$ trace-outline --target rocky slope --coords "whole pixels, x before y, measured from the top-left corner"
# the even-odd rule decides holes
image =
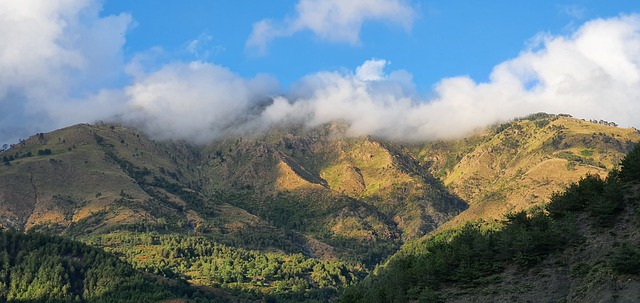
[[[4,163],[0,168],[0,220],[4,226],[27,230],[44,230],[72,236],[121,230],[145,231],[158,230],[187,234],[206,234],[222,242],[294,252],[303,252],[311,256],[349,258],[356,256],[368,263],[377,262],[392,252],[403,240],[421,236],[435,229],[466,207],[466,202],[448,193],[403,147],[371,138],[345,138],[341,125],[335,124],[311,130],[298,129],[276,130],[259,136],[228,138],[201,147],[182,142],[155,142],[135,130],[116,125],[75,125],[49,133],[32,136],[0,154]]]
[[[263,220],[229,204],[203,196],[192,186],[197,179],[192,167],[196,154],[189,146],[178,144],[165,145],[156,143],[132,129],[111,125],[78,125],[49,133],[35,135],[2,153],[2,157],[8,159],[0,169],[0,204],[1,218],[3,226],[26,230],[38,230],[73,236],[94,233],[103,233],[115,230],[138,230],[161,229],[184,233],[207,232],[223,239],[239,239],[244,234],[268,234],[284,242],[282,233]]]

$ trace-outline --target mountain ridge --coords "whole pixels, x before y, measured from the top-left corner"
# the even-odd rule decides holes
[[[640,139],[640,132],[634,128],[625,129],[612,126],[573,118],[567,115],[554,115],[538,113],[503,124],[494,127],[460,140],[447,142],[439,141],[426,144],[422,149],[418,148],[414,152],[434,175],[439,176],[446,187],[469,203],[470,207],[455,219],[447,223],[445,227],[454,226],[463,222],[477,218],[499,218],[503,213],[524,210],[547,201],[553,193],[559,191],[586,174],[596,174],[605,177],[610,169],[615,169],[625,154],[629,152]],[[446,154],[447,146],[457,154],[454,160]]]
[[[284,127],[249,136],[225,137],[207,144],[195,145],[185,141],[155,141],[135,129],[114,124],[79,125],[33,136],[0,153],[4,163],[0,167],[0,222],[5,227],[64,235],[101,247],[105,242],[99,237],[131,237],[129,233],[152,237],[174,236],[188,245],[197,238],[232,247],[255,250],[257,255],[275,253],[280,256],[272,260],[287,260],[291,255],[302,254],[297,267],[319,259],[327,263],[302,270],[315,276],[271,276],[266,284],[255,289],[255,278],[243,268],[231,278],[200,273],[201,265],[192,264],[188,259],[205,257],[177,251],[175,261],[162,265],[154,260],[162,254],[156,244],[108,248],[123,256],[141,255],[150,256],[148,261],[136,263],[142,270],[196,278],[192,283],[217,287],[237,287],[289,296],[301,289],[315,289],[323,279],[322,266],[335,266],[334,261],[341,262],[342,273],[334,276],[339,282],[324,283],[330,293],[357,281],[348,277],[371,269],[405,244],[480,218],[498,222],[502,213],[527,209],[543,203],[555,192],[589,172],[604,176],[640,138],[640,132],[557,115],[537,114],[483,130],[462,139],[424,142],[397,142],[369,136],[351,137],[345,134],[346,127],[339,121],[314,128]]]
[[[157,143],[135,130],[116,125],[78,125],[47,134],[37,134],[2,153],[4,160],[9,155],[14,161],[4,161],[4,170],[13,171],[12,177],[3,179],[8,188],[19,188],[13,192],[2,191],[4,202],[16,199],[25,201],[22,210],[10,205],[3,206],[5,224],[29,229],[38,222],[77,221],[117,200],[142,200],[161,197],[168,209],[185,210],[185,199],[216,200],[212,205],[226,205],[223,200],[235,195],[247,196],[248,192],[262,201],[260,206],[245,199],[241,207],[253,207],[246,221],[270,205],[263,197],[273,200],[284,195],[303,204],[317,196],[327,196],[350,202],[340,202],[334,206],[362,203],[373,206],[380,214],[393,222],[390,227],[401,232],[405,240],[424,235],[438,227],[464,209],[464,213],[448,225],[471,218],[523,209],[542,202],[553,193],[585,173],[597,173],[603,176],[640,138],[637,131],[588,122],[560,115],[537,114],[491,128],[461,140],[428,142],[424,145],[392,142],[368,137],[350,138],[345,135],[346,126],[340,123],[329,124],[315,129],[286,128],[273,130],[257,136],[222,139],[203,146],[197,146],[181,141]],[[50,187],[64,188],[64,181],[53,177],[45,180],[33,171],[44,170],[47,176],[65,175],[83,181],[68,190],[83,196],[37,194]],[[92,195],[83,191],[117,182],[122,181],[116,190],[96,190]],[[68,207],[75,200],[83,200],[83,210],[70,215]],[[151,220],[139,211],[130,209],[124,212]],[[204,221],[191,208],[189,217]],[[547,173],[552,171],[563,178],[550,178]],[[538,187],[535,194],[525,195],[533,187]],[[332,226],[328,226],[316,231],[326,233]],[[227,211],[239,205],[223,206]],[[467,209],[463,200],[470,202],[471,209]],[[124,215],[110,219],[123,221]],[[334,216],[342,212],[333,209]]]

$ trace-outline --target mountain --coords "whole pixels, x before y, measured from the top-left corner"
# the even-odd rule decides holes
[[[504,213],[525,210],[548,201],[554,192],[562,191],[567,186],[587,174],[595,174],[605,177],[610,169],[616,168],[621,160],[640,140],[640,132],[632,128],[627,129],[614,127],[614,123],[603,121],[585,121],[565,115],[554,115],[539,113],[480,131],[465,138],[457,140],[429,142],[424,145],[414,147],[414,154],[431,173],[440,178],[445,186],[468,203],[469,207],[453,220],[447,223],[443,228],[453,227],[470,220],[491,218],[500,219]]]
[[[309,130],[299,129],[275,130],[257,138],[231,139],[215,142],[206,148],[207,159],[202,168],[205,191],[211,195],[222,194],[233,194],[226,201],[268,220],[279,227],[297,230],[338,247],[346,245],[348,249],[357,249],[353,243],[367,248],[358,252],[359,255],[377,253],[380,257],[385,251],[378,252],[377,244],[398,243],[402,240],[424,235],[466,208],[466,203],[448,192],[403,147],[369,137],[349,138],[345,136],[346,126],[336,123]]]
[[[31,232],[42,232],[72,238],[116,254],[137,270],[171,279],[181,279],[202,287],[223,288],[249,300],[271,299],[284,301],[323,300],[337,295],[344,287],[355,284],[405,244],[432,238],[434,232],[451,228],[481,218],[500,220],[502,212],[523,210],[544,203],[557,191],[590,172],[604,177],[640,139],[638,131],[556,115],[538,114],[481,130],[463,139],[428,142],[395,142],[369,136],[348,136],[348,125],[338,122],[308,128],[297,125],[283,126],[255,134],[222,138],[202,145],[182,141],[158,142],[133,128],[112,124],[82,124],[32,136],[0,153],[0,225],[5,228]]]
[[[283,241],[283,247],[288,245],[279,231],[263,220],[229,204],[206,197],[191,188],[197,177],[192,169],[196,154],[189,146],[182,144],[161,145],[131,129],[112,125],[78,125],[49,133],[34,135],[1,154],[7,160],[0,171],[0,182],[4,185],[0,191],[0,207],[2,224],[6,227],[35,231],[46,231],[70,236],[109,232],[113,230],[141,230],[159,229],[185,233],[209,229],[223,240],[244,238],[244,233],[256,235],[265,234],[274,241]]]
[[[177,232],[210,234],[232,242],[241,239],[275,243],[274,248],[287,251],[305,251],[311,255],[328,253],[334,245],[341,255],[361,255],[373,249],[365,261],[376,262],[391,252],[402,240],[423,235],[433,230],[466,207],[466,203],[448,192],[402,148],[371,138],[345,138],[344,127],[334,124],[312,130],[274,131],[256,138],[227,138],[202,147],[182,143],[156,143],[135,130],[113,125],[78,125],[46,134],[37,134],[1,154],[7,160],[0,171],[0,180],[6,185],[0,192],[3,225],[29,230],[48,230],[62,234],[75,235],[123,230],[170,229]]]
[[[295,128],[281,129],[250,137],[225,138],[205,146],[192,145],[185,142],[156,142],[134,129],[108,124],[89,125],[82,124],[47,133],[37,134],[0,153],[3,160],[0,171],[0,222],[5,228],[62,235],[95,245],[127,258],[136,268],[170,278],[181,277],[199,285],[242,288],[258,296],[271,293],[291,298],[315,289],[325,289],[335,295],[337,289],[353,283],[367,273],[362,268],[376,264],[395,251],[405,239],[422,236],[466,208],[466,203],[448,192],[401,147],[373,138],[349,138],[344,135],[345,126],[334,124],[310,130]],[[234,265],[231,276],[203,274],[201,264],[215,260],[216,267],[227,261]],[[215,242],[225,253],[216,256],[187,253],[205,247],[206,252],[217,250],[197,243]],[[267,260],[261,267],[242,263],[248,255]],[[171,243],[185,243],[185,249],[170,253]],[[257,280],[264,284],[254,291]]]
[[[454,230],[448,230],[406,245],[383,266],[357,286],[348,288],[340,302],[582,302],[638,302],[640,298],[640,175],[640,146],[634,149],[624,160],[620,171],[613,171],[605,180],[597,175],[589,175],[568,187],[565,192],[555,195],[545,207],[508,214],[502,223],[482,221],[467,224]]]

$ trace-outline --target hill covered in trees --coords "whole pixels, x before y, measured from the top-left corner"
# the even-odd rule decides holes
[[[111,254],[79,242],[43,234],[26,234],[8,230],[0,231],[0,301],[7,302],[153,302],[171,298],[188,298],[194,301],[207,302],[212,300],[218,302],[229,302],[229,297],[195,289],[182,280],[168,280],[144,274],[136,270],[130,265]]]

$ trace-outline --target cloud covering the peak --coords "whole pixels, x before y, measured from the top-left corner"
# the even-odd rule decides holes
[[[186,138],[201,143],[208,141],[238,129],[249,119],[249,113],[261,101],[278,92],[277,80],[265,75],[260,75],[252,79],[245,79],[221,66],[199,62],[173,63],[149,74],[139,75],[133,84],[125,89],[125,96],[130,110],[123,116],[124,120],[138,125],[151,135],[160,139]]]
[[[381,21],[402,26],[406,31],[410,29],[417,15],[414,9],[407,0],[352,0],[348,1],[332,0],[299,0],[296,6],[296,13],[294,17],[290,17],[280,21],[268,19],[261,20],[253,25],[253,29],[246,43],[247,47],[256,50],[260,53],[264,53],[271,40],[291,36],[302,31],[310,31],[322,40],[355,44],[359,43],[361,26],[367,21]]]
[[[0,76],[0,143],[11,143],[32,134],[78,123],[111,120],[134,124],[158,139],[184,139],[202,143],[225,135],[256,131],[276,125],[300,122],[310,127],[338,120],[348,122],[351,135],[372,135],[401,140],[426,140],[463,136],[472,130],[536,112],[568,113],[581,118],[614,121],[623,126],[640,127],[640,17],[636,14],[588,21],[568,35],[541,34],[515,57],[495,66],[486,82],[478,82],[467,76],[444,78],[434,85],[428,96],[417,90],[410,71],[392,69],[393,64],[383,59],[371,59],[352,69],[318,71],[304,76],[287,91],[282,91],[275,77],[264,75],[247,78],[221,65],[198,61],[177,61],[147,66],[145,56],[154,54],[141,54],[127,63],[123,59],[124,36],[133,19],[127,14],[100,16],[100,2],[91,0],[41,1],[0,1],[0,42]],[[313,30],[318,35],[332,35],[334,25],[345,29],[343,35],[325,38],[349,42],[356,41],[361,22],[374,18],[395,22],[396,15],[415,16],[404,1],[371,1],[392,6],[384,9],[395,17],[390,17],[375,9],[362,13],[358,6],[369,1],[354,1],[344,5],[334,1],[300,0],[297,17],[285,22],[288,27],[306,13],[306,3],[319,1],[341,12],[340,17],[317,15],[317,24],[308,20],[300,28]]]
[[[336,120],[345,120],[351,125],[350,132],[355,135],[372,134],[394,139],[420,140],[463,136],[472,130],[536,112],[567,113],[580,117],[615,121],[623,126],[640,127],[640,47],[640,15],[630,15],[605,20],[601,19],[590,21],[569,36],[539,36],[536,43],[515,58],[504,62],[494,68],[487,83],[479,83],[468,77],[445,78],[435,85],[432,99],[421,98],[414,90],[410,74],[402,70],[384,74],[384,68],[389,63],[383,60],[369,60],[356,69],[355,73],[321,72],[308,76],[301,81],[294,98],[278,98],[264,111],[263,119],[269,122],[297,119],[313,126]]]

